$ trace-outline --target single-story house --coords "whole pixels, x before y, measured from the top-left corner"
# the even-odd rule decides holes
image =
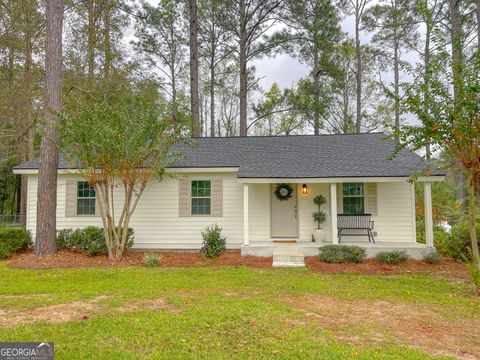
[[[418,176],[415,180],[424,184],[426,236],[426,244],[416,243],[415,190],[410,177],[423,173],[427,165],[420,156],[407,150],[401,150],[395,158],[389,159],[396,142],[382,133],[340,135],[257,137],[195,138],[195,145],[182,147],[184,156],[166,171],[176,174],[160,182],[154,179],[141,199],[130,224],[135,231],[134,249],[198,250],[202,245],[201,232],[207,225],[216,224],[222,226],[228,249],[240,249],[243,255],[271,256],[274,250],[283,247],[301,249],[307,255],[316,255],[320,246],[331,243],[354,244],[365,247],[370,257],[381,251],[396,249],[407,251],[412,257],[420,258],[433,244],[431,182],[444,180],[444,174],[431,165],[428,176]],[[69,169],[66,161],[61,158],[58,171],[57,229],[83,227],[102,224],[96,207],[95,192],[75,169]],[[27,229],[35,234],[37,206],[38,159],[15,166],[14,173],[28,175],[28,192],[26,222]],[[321,242],[314,242],[312,236],[316,227],[312,214],[318,207],[312,202],[316,195],[323,195],[327,201],[323,208],[328,217],[323,225],[324,237]],[[346,220],[370,213],[372,239],[360,230],[343,229]]]

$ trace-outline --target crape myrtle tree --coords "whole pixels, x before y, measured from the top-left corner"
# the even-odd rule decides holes
[[[479,268],[480,259],[476,229],[477,212],[475,198],[480,203],[480,76],[480,53],[476,55],[469,66],[455,64],[455,58],[446,50],[441,50],[431,59],[426,72],[429,81],[424,81],[424,74],[418,74],[416,81],[404,87],[405,93],[403,104],[406,111],[415,115],[421,122],[423,126],[406,126],[396,133],[400,138],[399,147],[411,146],[415,149],[421,149],[427,140],[431,143],[432,150],[443,150],[457,162],[461,165],[460,167],[467,180],[468,192],[468,222],[474,260]],[[454,94],[454,84],[456,90]]]
[[[172,151],[172,146],[180,141],[185,131],[152,98],[132,93],[128,93],[112,102],[92,101],[87,104],[80,103],[78,112],[71,116],[64,116],[62,124],[62,147],[66,158],[72,168],[78,168],[80,173],[96,191],[100,215],[103,223],[108,255],[111,260],[120,260],[124,252],[128,237],[129,222],[149,182],[156,176],[161,180],[164,175],[164,170],[180,155]]]

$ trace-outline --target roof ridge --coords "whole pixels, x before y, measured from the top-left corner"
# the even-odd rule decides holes
[[[382,131],[377,132],[373,132],[355,133],[330,134],[321,134],[317,135],[313,134],[302,134],[280,135],[260,135],[238,136],[225,136],[215,137],[207,136],[191,137],[194,139],[237,139],[260,138],[282,138],[305,137],[319,137],[342,136],[350,136],[373,135],[387,135]]]

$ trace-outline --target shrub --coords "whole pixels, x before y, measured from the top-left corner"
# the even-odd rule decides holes
[[[226,238],[221,234],[222,228],[216,224],[207,227],[202,231],[203,245],[201,252],[206,258],[213,258],[217,257],[226,250]]]
[[[395,265],[399,264],[408,260],[409,258],[405,251],[386,251],[384,252],[379,252],[376,256],[376,258],[379,262],[388,264]]]
[[[103,227],[90,226],[83,229],[64,229],[57,232],[57,247],[60,249],[65,249],[73,251],[83,252],[88,256],[94,256],[100,254],[104,254],[108,253]],[[134,233],[133,229],[129,228],[126,249],[129,249],[133,245]]]
[[[366,255],[365,249],[357,246],[335,245],[327,245],[320,247],[320,261],[328,263],[361,263],[365,259]]]
[[[426,253],[425,254],[423,258],[424,261],[429,264],[437,264],[441,262],[443,260],[439,253],[435,251],[430,251]]]
[[[18,251],[26,249],[31,245],[31,237],[29,232],[23,228],[19,227],[0,227],[0,259],[4,259]]]
[[[158,266],[161,260],[161,256],[154,252],[150,251],[145,253],[143,259],[144,263],[147,267],[152,268]]]
[[[457,224],[452,227],[452,235],[447,243],[447,250],[448,256],[452,257],[456,259],[464,262],[468,262],[472,260],[472,253],[470,236],[468,226],[468,224],[465,220],[463,223]],[[480,234],[480,223],[477,223],[477,234]]]
[[[434,226],[433,233],[434,231],[434,245],[439,254],[446,256],[450,256],[448,249],[448,244],[451,240],[451,235],[446,229],[442,227],[437,225],[438,226]],[[417,221],[417,226],[418,230],[417,235],[417,242],[425,244],[426,243],[425,236],[425,230],[423,222]]]
[[[469,264],[468,263],[467,268],[469,273],[473,284],[478,294],[480,294],[480,271],[478,268],[477,264],[474,262],[473,262]]]
[[[313,200],[314,204],[318,207],[317,211],[313,212],[312,214],[313,220],[317,223],[318,229],[321,229],[321,224],[322,224],[326,221],[326,217],[327,217],[325,212],[321,210],[321,206],[327,202],[324,196],[322,195],[317,195]]]

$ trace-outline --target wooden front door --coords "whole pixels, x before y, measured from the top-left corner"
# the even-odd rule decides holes
[[[297,211],[297,188],[296,184],[289,184],[293,189],[292,196],[286,200],[279,200],[274,194],[277,184],[272,184],[270,189],[271,195],[271,238],[283,238],[294,239],[298,237],[298,224],[297,220],[298,216]]]

